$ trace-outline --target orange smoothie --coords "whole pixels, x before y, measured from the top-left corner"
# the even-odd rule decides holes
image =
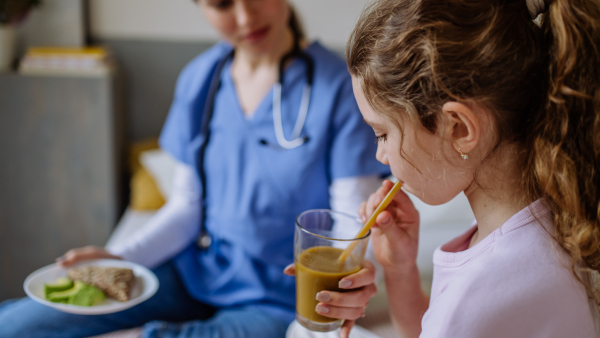
[[[318,302],[315,298],[317,293],[324,290],[340,292],[346,291],[338,288],[338,282],[344,277],[356,272],[360,269],[360,264],[352,264],[355,257],[351,256],[344,261],[337,260],[344,250],[341,249],[323,246],[316,246],[308,249],[302,252],[296,261],[296,273],[297,313],[303,317],[314,322],[325,323],[337,321],[338,319],[326,317],[319,314],[314,310]]]

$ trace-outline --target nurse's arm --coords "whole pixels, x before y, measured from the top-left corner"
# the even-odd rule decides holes
[[[193,167],[178,161],[174,173],[173,188],[167,202],[139,231],[135,232],[127,242],[117,247],[108,248],[111,254],[123,257],[125,260],[132,261],[150,268],[156,267],[174,256],[195,240],[198,234],[198,225],[200,221],[200,202],[201,196],[199,179]]]

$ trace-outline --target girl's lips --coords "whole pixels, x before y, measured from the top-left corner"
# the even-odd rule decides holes
[[[259,29],[256,30],[252,32],[245,36],[246,37],[244,38],[250,42],[256,42],[264,38],[267,34],[270,28],[271,27],[267,26],[266,27]]]

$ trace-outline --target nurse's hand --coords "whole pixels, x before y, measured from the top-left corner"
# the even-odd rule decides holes
[[[416,261],[418,249],[419,221],[419,214],[414,205],[408,196],[404,191],[400,190],[386,209],[379,214],[372,229],[372,238],[375,257],[382,266],[385,272],[407,271],[416,265]],[[363,202],[359,208],[359,216],[365,223],[394,185],[391,181],[385,180],[380,188],[373,194],[369,198],[366,202]]]
[[[375,275],[375,268],[371,262],[366,259],[363,263],[362,269],[355,273],[345,277],[339,282],[339,288],[349,290],[343,293],[331,291],[322,291],[317,294],[317,299],[319,302],[316,308],[316,312],[324,316],[339,319],[345,319],[341,329],[340,338],[347,338],[357,319],[364,316],[365,310],[369,300],[376,294],[377,289],[374,283]],[[291,276],[295,275],[295,266],[292,264],[285,268],[284,273]]]
[[[121,257],[111,254],[103,248],[94,246],[85,246],[87,247],[78,248],[69,250],[66,254],[56,259],[56,261],[60,266],[65,267],[69,267],[80,261],[86,260],[97,259],[122,259]]]

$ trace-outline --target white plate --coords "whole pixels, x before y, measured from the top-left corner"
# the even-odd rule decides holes
[[[84,315],[95,315],[112,313],[122,311],[132,307],[148,299],[155,294],[159,286],[158,280],[153,272],[142,266],[134,263],[121,260],[105,259],[83,261],[74,266],[97,266],[127,268],[132,269],[136,280],[130,294],[130,300],[125,302],[120,302],[114,299],[107,297],[105,301],[100,304],[88,307],[59,303],[54,303],[46,300],[44,293],[44,283],[50,283],[55,282],[58,278],[67,276],[67,268],[60,267],[58,264],[52,264],[37,270],[30,274],[26,279],[24,283],[24,290],[28,296],[37,302],[65,312]]]

